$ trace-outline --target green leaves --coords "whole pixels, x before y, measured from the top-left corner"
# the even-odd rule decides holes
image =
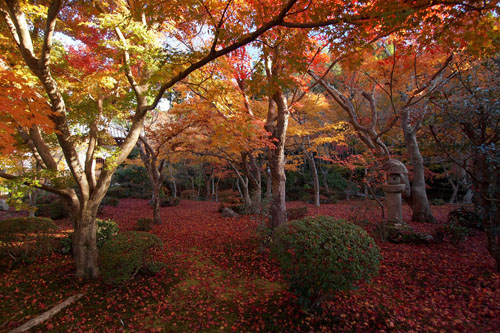
[[[334,292],[338,291],[355,289],[358,282],[363,280],[367,281],[377,275],[379,263],[382,257],[378,248],[371,237],[361,228],[347,221],[334,219],[324,216],[292,221],[277,228],[271,252],[280,262],[281,269],[292,290],[298,297],[300,304],[307,308],[317,306],[322,298]]]

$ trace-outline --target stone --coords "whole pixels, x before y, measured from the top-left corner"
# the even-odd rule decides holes
[[[383,190],[385,193],[384,207],[387,215],[386,219],[388,223],[397,224],[403,222],[402,213],[402,202],[401,195],[407,185],[402,184],[402,176],[408,173],[407,169],[402,162],[390,158],[384,165],[384,169],[387,173],[387,184],[383,185]]]
[[[8,211],[9,209],[9,205],[4,201],[6,200],[0,200],[0,210],[4,211]]]
[[[222,211],[221,213],[222,217],[235,217],[239,216],[239,214],[233,211],[231,208],[225,207]]]
[[[389,159],[383,166],[384,171],[388,174],[408,174],[408,171],[406,167],[403,163],[398,160],[393,159]]]

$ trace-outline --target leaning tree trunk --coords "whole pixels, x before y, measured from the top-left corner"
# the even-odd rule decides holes
[[[409,203],[413,213],[412,217],[412,221],[421,222],[435,222],[427,196],[426,191],[425,174],[425,170],[422,156],[420,152],[416,136],[415,129],[413,129],[409,122],[409,111],[407,110],[402,112],[401,124],[404,136],[405,143],[407,148],[414,171],[413,180],[411,183],[411,189]]]

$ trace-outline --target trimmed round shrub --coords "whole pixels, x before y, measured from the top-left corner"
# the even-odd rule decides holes
[[[105,197],[104,197],[101,203],[101,206],[111,206],[116,207],[119,205],[119,201],[121,201],[117,198],[107,196]]]
[[[431,204],[435,206],[441,206],[446,204],[446,203],[443,199],[439,198],[438,198],[431,200]]]
[[[18,217],[16,218],[11,218],[3,220],[0,220],[0,241],[6,241],[15,240],[22,236],[26,234],[35,233],[51,233],[57,231],[57,226],[51,219],[42,217]]]
[[[302,207],[291,208],[287,209],[287,216],[289,221],[300,219],[304,218],[308,213],[308,207],[306,206],[300,206]]]
[[[150,218],[139,218],[137,221],[136,226],[137,224],[136,229],[139,231],[149,231],[152,229],[154,222],[154,220]]]
[[[156,273],[163,267],[162,263],[152,259],[152,251],[156,249],[161,249],[162,243],[158,236],[147,232],[135,231],[131,231],[118,234],[107,242],[100,250],[100,264],[102,277],[105,283],[116,285],[122,284],[131,279],[141,270],[152,273]]]
[[[115,187],[110,187],[107,192],[106,196],[119,199],[126,198],[130,197],[130,194],[129,189],[121,186],[113,186]]]
[[[166,198],[161,200],[160,203],[160,207],[171,207],[179,205],[180,201],[180,198],[174,197],[168,197]]]
[[[69,217],[69,214],[66,208],[65,202],[59,199],[57,199],[51,203],[43,204],[36,204],[37,209],[35,212],[35,216],[47,217],[53,220],[56,220],[64,218]]]
[[[453,224],[472,229],[483,230],[482,221],[480,215],[475,212],[459,208],[459,209],[449,212],[448,217],[448,224]]]
[[[58,228],[51,219],[36,217],[20,217],[18,218],[5,219],[0,221],[0,262],[11,265],[12,263],[21,262],[29,263],[39,257],[49,255],[54,250],[54,234]]]
[[[297,296],[300,304],[306,308],[313,307],[319,304],[322,299],[333,292],[354,289],[359,282],[368,281],[378,274],[379,264],[382,258],[380,252],[373,239],[360,227],[344,220],[337,220],[327,216],[317,216],[293,221],[283,224],[275,230],[274,240],[271,246],[271,253],[279,262],[284,277],[288,282],[291,289]]]

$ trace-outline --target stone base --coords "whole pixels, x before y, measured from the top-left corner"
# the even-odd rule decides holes
[[[377,230],[382,240],[387,241],[394,243],[426,243],[432,241],[433,237],[430,235],[421,234],[414,231],[412,227],[405,223],[404,222],[392,223],[388,221],[384,221],[378,226]]]

